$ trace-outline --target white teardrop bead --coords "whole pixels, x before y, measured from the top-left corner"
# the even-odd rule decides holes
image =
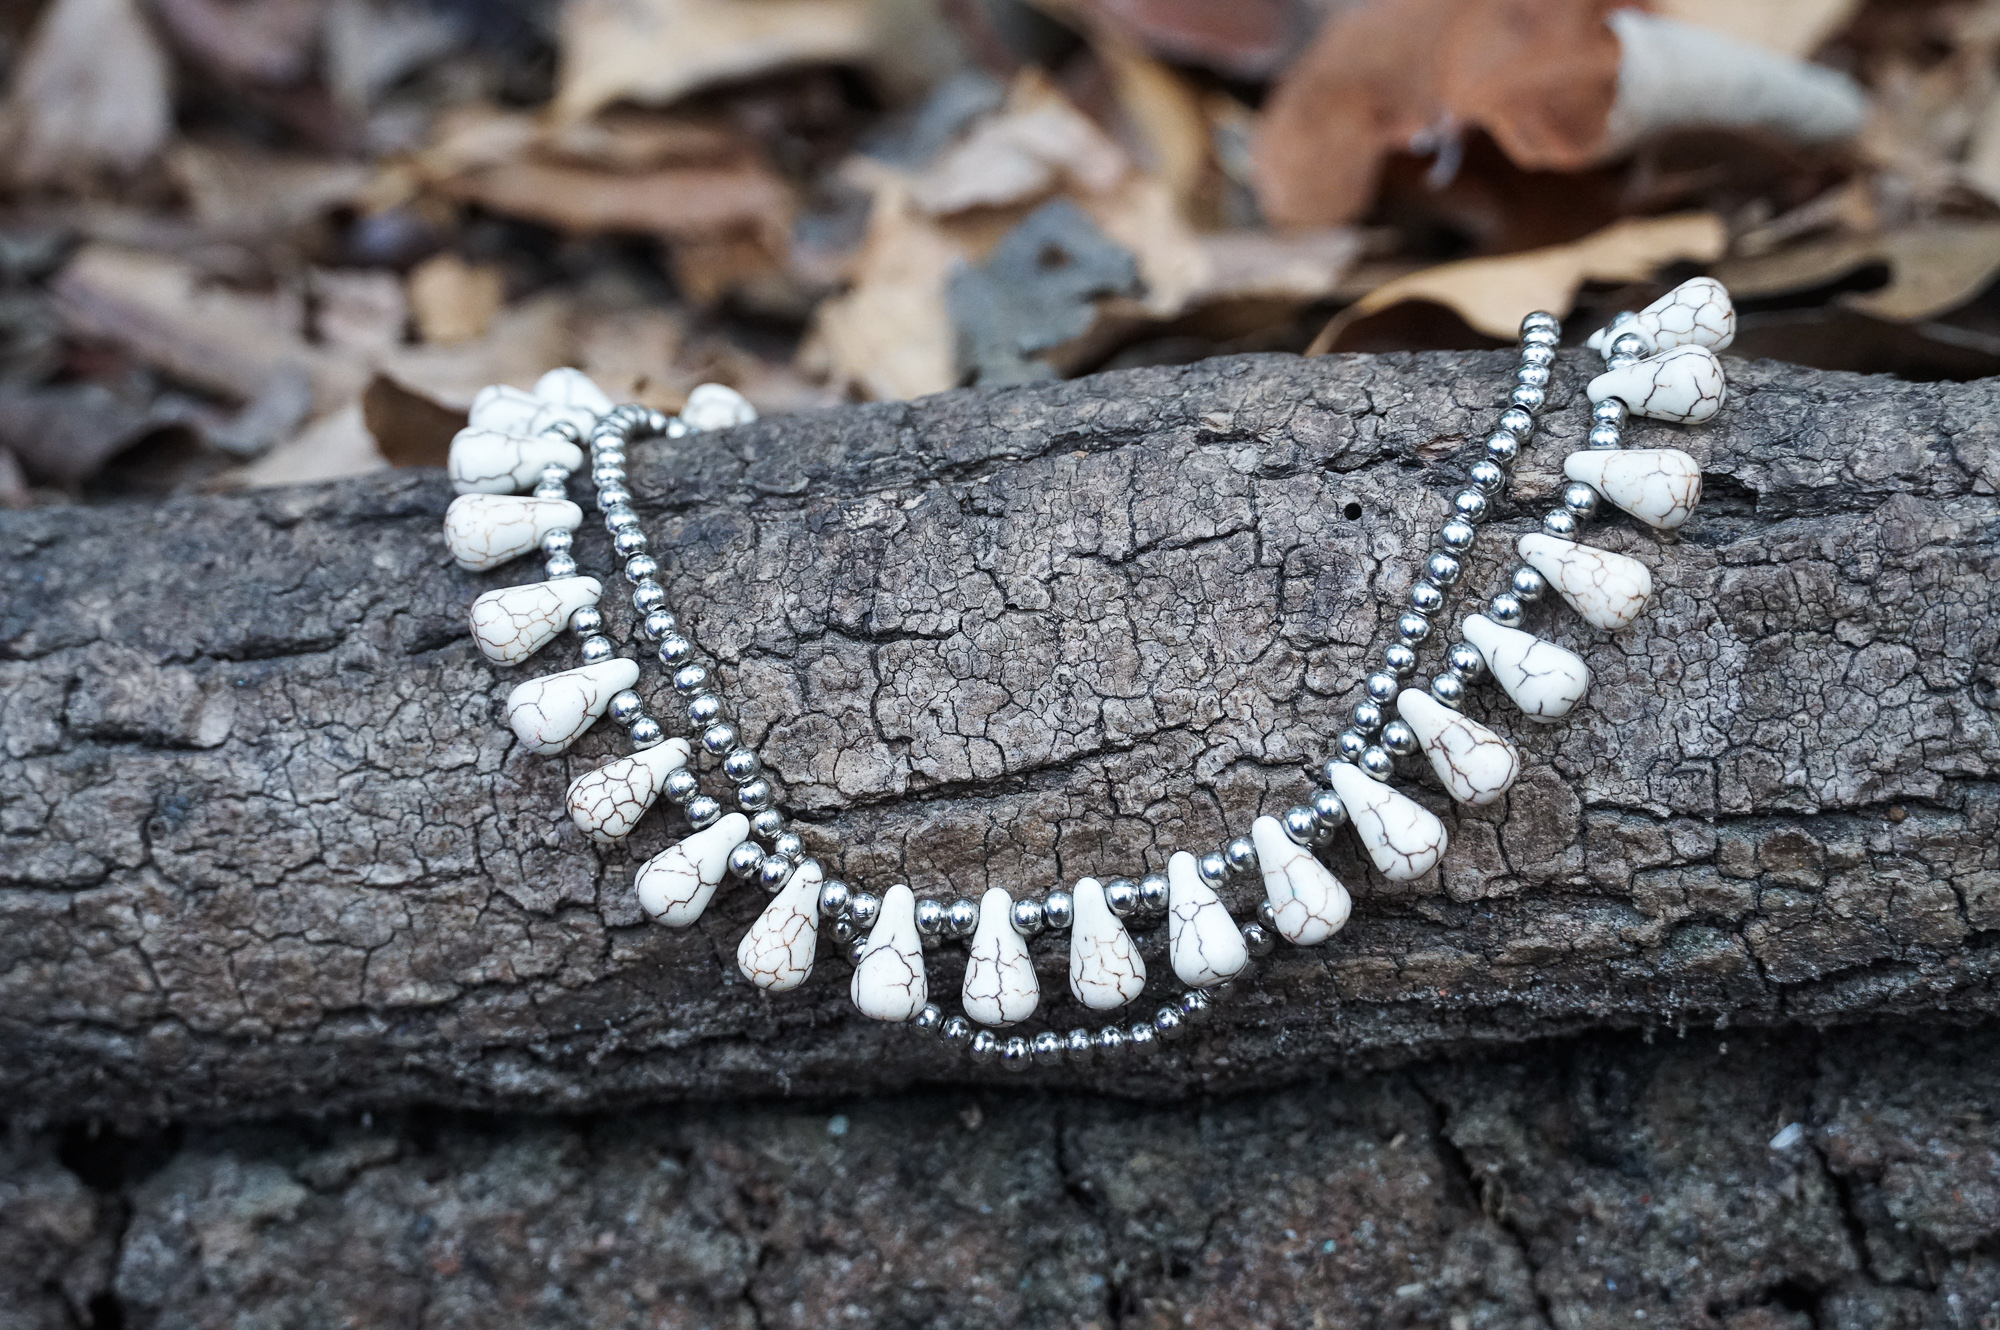
[[[690,750],[687,740],[674,738],[608,762],[575,778],[567,789],[565,802],[574,823],[587,837],[600,844],[614,844],[629,834],[660,794],[670,773],[686,765]]]
[[[1351,897],[1338,878],[1304,847],[1291,840],[1276,817],[1261,816],[1253,821],[1251,835],[1278,933],[1296,945],[1309,946],[1325,941],[1344,926],[1351,912]]]
[[[470,426],[455,433],[448,455],[448,471],[457,493],[511,493],[533,487],[545,467],[554,465],[573,472],[583,465],[583,453],[576,444],[552,435],[518,435]]]
[[[474,600],[469,613],[470,633],[484,655],[496,664],[511,665],[525,661],[562,631],[575,610],[597,602],[603,588],[595,577],[569,577],[487,591]]]
[[[1039,987],[1026,940],[1014,928],[1011,917],[1013,901],[1008,892],[998,887],[987,890],[981,899],[978,923],[971,943],[961,994],[965,1016],[980,1024],[998,1028],[1016,1024],[1032,1015],[1039,1004]]]
[[[1636,332],[1648,344],[1648,354],[1684,345],[1698,345],[1721,351],[1732,344],[1736,328],[1736,317],[1732,301],[1725,287],[1717,280],[1706,276],[1690,279],[1645,307],[1631,320],[1599,330],[1587,340],[1587,348],[1601,353],[1615,336],[1626,331]]]
[[[1106,901],[1102,885],[1094,878],[1078,880],[1072,893],[1073,913],[1070,947],[1069,987],[1078,1002],[1094,1010],[1111,1010],[1138,998],[1146,981],[1146,967],[1128,930]]]
[[[739,943],[736,959],[740,970],[753,984],[768,992],[779,993],[798,987],[812,972],[818,935],[818,898],[824,875],[816,861],[804,861],[759,915]]]
[[[725,875],[729,854],[748,836],[749,822],[742,813],[731,813],[704,830],[692,834],[644,863],[634,879],[639,904],[654,920],[670,927],[688,927],[697,921],[708,906]]]
[[[691,429],[705,432],[753,422],[758,418],[754,407],[736,390],[717,383],[704,383],[691,390],[680,414],[682,421]]]
[[[535,436],[559,423],[567,423],[586,437],[597,418],[589,410],[555,404],[532,393],[504,385],[492,385],[480,390],[473,400],[468,419],[469,426],[519,436]]]
[[[576,741],[604,714],[616,692],[633,687],[639,679],[638,662],[625,658],[615,658],[523,682],[510,692],[507,703],[508,722],[527,750],[539,754],[559,753]]]
[[[535,396],[545,402],[560,407],[589,413],[594,418],[608,414],[614,407],[612,399],[587,375],[575,368],[564,367],[547,371],[537,381],[533,391]]]
[[[913,1018],[928,1000],[920,937],[915,922],[915,898],[906,884],[892,885],[883,896],[879,914],[852,975],[849,994],[853,1005],[865,1016],[879,1021],[902,1022]]]
[[[1595,626],[1613,632],[1624,628],[1635,620],[1644,607],[1652,589],[1650,573],[1643,563],[1630,557],[1536,532],[1521,536],[1516,547],[1523,560],[1538,571],[1579,615]]]
[[[1563,718],[1583,699],[1592,680],[1586,663],[1573,653],[1515,628],[1503,626],[1483,615],[1469,615],[1460,628],[1465,638],[1480,652],[1490,674],[1528,719],[1550,724]]]
[[[1606,370],[1591,381],[1586,392],[1593,403],[1614,397],[1624,402],[1633,415],[1679,423],[1699,423],[1713,417],[1725,402],[1725,382],[1722,367],[1713,353],[1704,346],[1688,345],[1664,351],[1632,364]]]
[[[1235,975],[1248,964],[1248,951],[1241,932],[1213,890],[1201,879],[1194,855],[1183,851],[1171,856],[1168,866],[1169,894],[1169,948],[1171,965],[1177,977],[1191,988],[1210,987]]]
[[[1568,479],[1589,484],[1614,505],[1656,529],[1667,530],[1679,528],[1692,514],[1701,496],[1700,465],[1688,454],[1678,449],[1606,450],[1579,451],[1568,456],[1564,469]]]
[[[1492,730],[1447,707],[1422,690],[1403,688],[1396,700],[1398,714],[1413,730],[1435,773],[1456,802],[1472,806],[1483,806],[1497,801],[1519,776],[1520,760],[1516,749]]]
[[[581,525],[583,512],[574,502],[482,493],[460,495],[448,507],[444,524],[444,536],[450,553],[461,568],[474,572],[487,570],[537,549],[544,536],[556,530],[574,531]]]
[[[1373,864],[1387,877],[1400,882],[1415,879],[1431,869],[1444,853],[1449,839],[1441,821],[1421,805],[1348,763],[1332,763],[1328,772],[1333,789],[1346,811],[1351,824]]]

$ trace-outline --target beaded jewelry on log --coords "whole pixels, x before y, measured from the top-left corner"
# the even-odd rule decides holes
[[[1520,774],[1521,755],[1500,731],[1463,713],[1466,694],[1489,678],[1529,722],[1556,723],[1580,705],[1592,682],[1582,658],[1522,628],[1530,606],[1556,599],[1597,630],[1616,632],[1637,620],[1652,593],[1652,574],[1638,559],[1581,543],[1580,534],[1605,503],[1662,533],[1687,522],[1700,498],[1700,465],[1678,448],[1623,449],[1623,431],[1633,415],[1686,425],[1712,419],[1727,395],[1717,351],[1733,340],[1734,312],[1721,284],[1701,277],[1589,338],[1607,366],[1585,389],[1593,412],[1587,447],[1565,459],[1560,502],[1514,544],[1519,559],[1481,610],[1468,614],[1427,685],[1412,681],[1476,544],[1544,407],[1561,329],[1551,314],[1528,315],[1511,399],[1456,494],[1360,701],[1321,771],[1326,787],[1209,853],[1178,851],[1141,880],[1083,878],[1036,901],[991,888],[978,901],[919,898],[901,882],[876,895],[827,878],[779,807],[769,772],[741,737],[694,644],[679,630],[627,486],[626,448],[645,437],[731,428],[756,420],[747,401],[720,384],[697,387],[678,418],[612,401],[578,370],[552,370],[532,390],[483,389],[453,446],[448,470],[461,495],[445,514],[445,542],[459,566],[478,573],[538,550],[546,556],[547,580],[485,592],[471,605],[472,638],[495,664],[518,665],[568,629],[579,638],[579,665],[518,684],[507,697],[508,724],[531,753],[560,754],[606,714],[627,730],[633,750],[577,777],[565,798],[572,820],[592,841],[609,844],[628,836],[660,796],[683,809],[691,831],[638,869],[634,892],[648,917],[674,928],[695,924],[727,879],[755,880],[773,894],[735,951],[740,973],[769,994],[797,989],[813,972],[823,925],[853,964],[848,996],[863,1016],[908,1026],[946,1050],[1013,1069],[1144,1051],[1170,1041],[1207,1011],[1228,982],[1282,940],[1301,947],[1325,943],[1349,921],[1351,894],[1319,856],[1345,826],[1383,877],[1402,882],[1429,873],[1449,850],[1445,821],[1390,783],[1401,759],[1419,756],[1452,801],[1477,808],[1502,799]],[[689,738],[667,738],[636,690],[641,669],[604,635],[600,580],[579,573],[572,551],[584,511],[565,491],[587,448],[598,510],[631,591],[633,642],[650,642],[689,723]],[[1149,975],[1131,929],[1164,924],[1170,968],[1186,990],[1132,1022],[1004,1036],[1043,1008],[1030,942],[1042,932],[1067,933],[1069,994],[1087,1012],[1113,1012],[1140,999]],[[931,1000],[924,950],[953,941],[969,949],[957,1015]],[[1255,919],[1234,920],[1219,888],[1251,873],[1265,886]],[[735,810],[702,791],[696,757],[720,769]]]

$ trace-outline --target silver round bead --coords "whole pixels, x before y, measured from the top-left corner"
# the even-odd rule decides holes
[[[1551,371],[1547,366],[1525,363],[1517,369],[1516,378],[1518,384],[1538,389],[1545,389],[1551,379]]]
[[[545,554],[565,553],[573,549],[574,535],[572,531],[559,528],[548,532],[541,538],[540,547]]]
[[[1482,459],[1473,463],[1468,472],[1469,479],[1474,487],[1489,496],[1494,495],[1503,489],[1507,482],[1508,476],[1506,471],[1496,463],[1487,459]]]
[[[1365,749],[1356,765],[1366,774],[1379,781],[1386,781],[1393,773],[1394,767],[1393,758],[1386,749],[1378,745],[1372,745]]]
[[[753,834],[765,840],[771,840],[784,831],[787,825],[787,819],[781,810],[773,807],[768,807],[752,813],[750,821]]]
[[[1255,913],[1257,921],[1269,930],[1275,930],[1276,922],[1276,909],[1267,898],[1258,902]]]
[[[1524,344],[1554,347],[1559,344],[1560,334],[1558,330],[1546,327],[1538,327],[1524,332],[1521,339]]]
[[[765,857],[763,851],[755,842],[746,840],[731,850],[726,862],[727,873],[739,879],[750,876],[759,870]],[[823,884],[821,896],[822,910],[825,902],[825,886],[839,884]]]
[[[647,538],[641,529],[633,528],[618,532],[612,541],[614,551],[620,556],[631,556],[645,551],[648,544]]]
[[[1043,902],[1044,921],[1049,929],[1062,930],[1072,927],[1074,918],[1074,902],[1070,891],[1056,889],[1049,892]]]
[[[613,486],[600,489],[596,496],[595,505],[601,513],[622,505],[629,505],[632,495],[622,486]]]
[[[549,500],[561,500],[567,497],[566,483],[559,478],[554,480],[545,480],[537,484],[532,492],[534,498]]]
[[[1397,622],[1398,636],[1407,644],[1414,645],[1423,641],[1431,634],[1432,626],[1427,617],[1414,611],[1407,611],[1399,615]]]
[[[974,1033],[971,1023],[962,1015],[953,1015],[945,1020],[940,1030],[940,1039],[947,1048],[955,1052],[965,1048],[971,1043]]]
[[[603,626],[603,617],[601,612],[594,604],[580,607],[572,612],[569,621],[569,629],[578,635],[587,637],[599,633]]]
[[[577,576],[578,566],[574,558],[569,553],[559,553],[549,556],[546,562],[546,577],[552,580]]]
[[[915,1031],[925,1034],[936,1034],[941,1028],[944,1022],[944,1014],[941,1008],[934,1003],[927,1002],[911,1020],[910,1024]]]
[[[1009,914],[1010,922],[1016,932],[1024,937],[1032,937],[1040,933],[1045,924],[1043,903],[1028,897],[1013,901]]]
[[[1416,753],[1419,746],[1414,731],[1406,722],[1398,718],[1385,725],[1381,738],[1381,746],[1394,756],[1410,756]]]
[[[1577,518],[1565,508],[1551,509],[1544,517],[1542,525],[1545,533],[1565,539],[1572,539],[1581,527]]]
[[[1014,1036],[1007,1039],[1000,1051],[1000,1064],[1004,1070],[1017,1073],[1026,1071],[1030,1064],[1030,1047],[1028,1042],[1023,1036]]]
[[[916,926],[920,936],[927,941],[936,941],[941,938],[948,924],[947,911],[943,902],[937,898],[927,896],[916,900],[914,913]]]
[[[1126,1033],[1127,1044],[1134,1054],[1142,1054],[1154,1048],[1159,1040],[1157,1034],[1150,1021],[1134,1022]]]
[[[773,791],[768,781],[758,778],[740,786],[737,791],[737,800],[740,808],[746,811],[756,811],[772,803]]]
[[[1128,1048],[1128,1041],[1124,1031],[1120,1026],[1112,1025],[1105,1027],[1098,1032],[1095,1038],[1096,1049],[1101,1054],[1114,1059],[1125,1054]]]
[[[1465,489],[1453,496],[1453,508],[1460,517],[1471,523],[1477,524],[1484,521],[1490,516],[1491,504],[1487,496],[1476,489]]]
[[[1503,592],[1493,597],[1486,612],[1487,616],[1497,623],[1507,627],[1517,627],[1523,619],[1523,608],[1518,598],[1509,592]]]
[[[954,900],[947,909],[947,918],[952,936],[963,937],[970,936],[977,927],[979,911],[976,903],[967,899],[959,898]]]
[[[627,689],[615,693],[609,704],[608,713],[614,722],[620,724],[627,724],[638,717],[644,710],[643,701],[635,691]]]
[[[552,481],[560,482],[566,480],[571,473],[570,469],[559,464],[551,463],[544,466],[538,474],[538,482],[545,483]],[[574,434],[562,436],[572,442],[576,441]],[[552,426],[547,432],[556,432]]]
[[[718,722],[705,729],[702,735],[702,746],[710,755],[725,756],[735,748],[739,737],[734,726],[726,722]]]
[[[679,693],[692,694],[701,691],[708,681],[708,673],[706,668],[699,664],[688,664],[675,672],[672,682],[674,687]]]
[[[676,667],[687,662],[694,654],[693,644],[678,633],[671,633],[660,640],[656,653],[662,664],[671,667]]]
[[[1197,871],[1202,880],[1211,887],[1218,887],[1223,884],[1228,875],[1227,861],[1220,852],[1211,852],[1200,856],[1197,862]]]
[[[1393,700],[1400,687],[1400,683],[1396,676],[1385,671],[1380,671],[1369,675],[1365,682],[1365,688],[1368,698],[1379,704],[1385,704]]]
[[[1228,871],[1237,876],[1245,875],[1255,870],[1258,865],[1258,857],[1253,841],[1246,837],[1239,837],[1231,840],[1223,849],[1223,857]]]
[[[1560,332],[1560,319],[1549,311],[1537,310],[1525,315],[1520,324],[1520,331],[1523,336],[1538,330]]]
[[[652,556],[645,554],[636,554],[626,560],[624,567],[624,574],[629,583],[637,584],[655,578],[659,571],[659,565]]]
[[[580,657],[585,664],[601,663],[610,659],[616,654],[615,646],[609,639],[601,635],[593,635],[585,638],[580,647]]]
[[[628,734],[635,749],[645,750],[658,745],[665,739],[662,729],[656,720],[649,716],[642,715],[630,723]]]
[[[1346,809],[1332,789],[1319,789],[1315,793],[1310,801],[1310,806],[1321,826],[1325,828],[1337,828],[1345,824],[1347,819]]]
[[[1429,691],[1434,698],[1441,703],[1454,709],[1461,708],[1465,690],[1463,678],[1455,672],[1446,672],[1433,679]]]
[[[1163,1040],[1171,1041],[1178,1039],[1183,1031],[1184,1018],[1177,1005],[1160,1007],[1153,1016],[1153,1026],[1158,1036]]]
[[[976,1063],[986,1064],[992,1062],[1000,1055],[1001,1047],[1000,1040],[990,1030],[979,1030],[971,1036],[969,1047],[970,1058]]]
[[[1350,762],[1356,760],[1369,745],[1369,736],[1355,729],[1341,731],[1334,743],[1338,761]]]
[[[1484,450],[1487,458],[1504,467],[1512,464],[1518,457],[1521,445],[1520,439],[1513,431],[1501,430],[1489,435],[1484,443]]]
[[[723,715],[723,705],[719,697],[712,693],[700,693],[690,700],[686,709],[688,717],[694,725],[704,727]]]
[[[1390,644],[1384,649],[1383,658],[1390,672],[1401,678],[1406,678],[1414,671],[1418,662],[1415,650],[1406,644],[1398,642]]]
[[[1209,991],[1200,989],[1191,989],[1181,995],[1178,1005],[1185,1019],[1191,1023],[1201,1022],[1213,1011],[1214,1001]]]
[[[695,830],[704,830],[718,822],[724,814],[722,807],[717,800],[705,794],[697,796],[688,802],[685,810],[687,818]]]
[[[856,892],[851,894],[847,908],[847,917],[863,928],[871,928],[879,918],[881,906],[881,899],[869,892]]]
[[[1089,1061],[1096,1051],[1096,1043],[1091,1033],[1081,1027],[1070,1030],[1064,1038],[1064,1051],[1072,1064],[1079,1064]]]
[[[1435,614],[1443,608],[1445,601],[1444,593],[1437,585],[1427,580],[1418,580],[1412,584],[1408,597],[1411,607],[1427,617]]]
[[[1304,805],[1296,805],[1286,811],[1281,819],[1281,823],[1288,838],[1300,846],[1310,845],[1317,830],[1317,820],[1312,810]],[[1401,722],[1390,722],[1392,728]]]
[[[1562,501],[1564,508],[1580,519],[1589,518],[1595,514],[1599,506],[1600,495],[1592,486],[1582,482],[1572,482],[1563,489]]]
[[[795,861],[782,855],[774,853],[765,857],[759,869],[757,882],[768,892],[775,892],[781,889],[790,878],[797,866]]]
[[[787,831],[773,839],[772,853],[796,860],[804,857],[805,849],[802,838],[795,832]]]
[[[1546,405],[1546,392],[1543,388],[1521,385],[1516,387],[1510,395],[1510,399],[1515,405],[1530,411],[1540,410]]]
[[[649,614],[664,607],[666,594],[664,589],[658,582],[648,579],[639,582],[635,585],[631,594],[631,601],[636,611],[643,615]]]
[[[747,748],[736,748],[725,756],[722,764],[724,772],[732,782],[740,784],[756,778],[762,771],[761,761],[755,752]]]
[[[1119,917],[1129,917],[1137,910],[1139,902],[1137,886],[1130,879],[1118,878],[1104,885],[1105,900],[1108,906]]]
[[[1617,426],[1599,423],[1593,426],[1588,433],[1588,444],[1590,448],[1601,450],[1618,449],[1622,443],[1622,432]]]
[[[836,943],[847,944],[853,942],[859,936],[860,931],[850,917],[842,916],[833,920],[831,931]]]
[[[615,535],[620,532],[636,529],[640,525],[641,519],[631,508],[622,505],[612,509],[604,514],[604,524],[607,530]]]
[[[1595,423],[1621,427],[1627,423],[1629,416],[1629,407],[1619,398],[1606,398],[1595,403],[1592,409],[1592,418]]]
[[[1547,593],[1547,581],[1539,571],[1532,566],[1524,564],[1514,568],[1509,581],[1511,589],[1518,600],[1525,604],[1538,602]]]
[[[1056,1066],[1062,1063],[1066,1047],[1064,1037],[1052,1031],[1043,1031],[1034,1036],[1030,1044],[1030,1053],[1035,1064],[1039,1066]]]
[[[1520,359],[1524,365],[1548,366],[1556,359],[1556,353],[1553,347],[1541,345],[1531,345],[1522,347]]]
[[[1450,587],[1458,581],[1463,571],[1461,561],[1453,554],[1443,550],[1431,552],[1425,560],[1425,576],[1438,587]]]
[[[1476,538],[1476,530],[1472,524],[1461,519],[1453,519],[1445,523],[1441,528],[1439,534],[1440,543],[1448,550],[1457,553],[1463,553],[1471,547]]]
[[[1138,904],[1141,911],[1147,914],[1160,914],[1167,909],[1170,897],[1170,883],[1163,874],[1147,874],[1142,877],[1137,885]]]
[[[663,794],[669,801],[677,806],[684,806],[700,793],[699,782],[694,773],[683,767],[670,772],[663,783]]]
[[[1379,729],[1383,719],[1383,712],[1380,705],[1371,700],[1365,699],[1355,705],[1353,713],[1353,729],[1365,735],[1372,734]]]
[[[1647,341],[1636,331],[1620,333],[1611,339],[1609,346],[1609,356],[1643,358],[1650,350]]]
[[[1629,355],[1609,355],[1606,360],[1607,370],[1616,370],[1626,368],[1637,363],[1640,357]]]
[[[664,608],[656,608],[645,614],[641,627],[642,634],[649,639],[657,641],[671,634],[678,627],[676,616]]]
[[[1476,648],[1466,642],[1459,642],[1452,645],[1446,655],[1447,664],[1452,670],[1469,679],[1477,679],[1485,673],[1485,660]]]
[[[845,914],[851,905],[852,893],[848,885],[843,881],[835,879],[822,883],[818,899],[818,908],[821,915],[827,918],[837,918]],[[762,855],[760,851],[757,862],[761,863]]]
[[[1247,949],[1253,957],[1266,957],[1274,950],[1276,943],[1275,935],[1258,922],[1250,922],[1241,925],[1241,932]]]

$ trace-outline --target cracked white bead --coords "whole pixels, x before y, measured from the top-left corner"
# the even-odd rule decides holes
[[[1633,622],[1644,608],[1652,588],[1650,573],[1644,564],[1631,557],[1536,532],[1521,536],[1516,547],[1522,559],[1540,573],[1572,609],[1592,625],[1610,631],[1618,631]]]
[[[1504,626],[1482,615],[1469,616],[1461,627],[1465,637],[1477,648],[1490,674],[1528,719],[1550,724],[1563,718],[1584,698],[1592,678],[1585,662],[1575,654],[1518,629]]]
[[[1472,806],[1483,806],[1497,801],[1519,776],[1520,762],[1517,750],[1493,730],[1447,707],[1421,691],[1406,688],[1397,699],[1397,711],[1414,732],[1435,773],[1456,802]]]
[[[669,927],[687,927],[697,922],[727,874],[728,855],[748,836],[748,821],[742,814],[730,814],[705,830],[694,833],[642,864],[634,880],[639,905],[655,920]]]
[[[888,1022],[900,1022],[912,1019],[928,999],[920,935],[915,924],[915,899],[907,885],[897,884],[885,891],[878,916],[862,948],[850,984],[850,999],[858,1011],[872,1019]]]
[[[818,902],[824,874],[816,861],[806,859],[770,901],[741,940],[735,955],[739,969],[752,984],[770,993],[782,993],[798,987],[812,972],[818,935]]]
[[[572,411],[587,412],[594,420],[611,412],[614,406],[612,400],[596,383],[580,370],[568,366],[547,371],[537,381],[533,390],[534,396],[551,405]]]
[[[1351,896],[1335,875],[1304,847],[1291,840],[1279,819],[1262,815],[1252,822],[1251,833],[1276,930],[1294,945],[1309,946],[1323,942],[1343,927],[1351,912]]]
[[[539,755],[563,752],[603,716],[616,695],[638,683],[639,665],[628,658],[615,658],[522,682],[510,693],[507,702],[508,722],[526,749]]]
[[[1721,351],[1732,344],[1736,328],[1736,316],[1730,296],[1722,283],[1710,277],[1697,277],[1683,283],[1644,308],[1631,319],[1597,331],[1586,340],[1589,349],[1601,353],[1614,337],[1631,331],[1646,341],[1649,353],[1686,345],[1698,345]]]
[[[595,416],[586,409],[553,403],[533,393],[505,385],[492,385],[481,389],[474,398],[467,420],[470,426],[524,437],[537,435],[558,424],[567,424],[586,435],[595,422]]]
[[[575,610],[596,604],[602,589],[597,578],[571,577],[496,589],[475,598],[468,615],[471,635],[483,654],[496,664],[514,665],[527,659],[559,634]]]
[[[1201,877],[1196,856],[1184,851],[1175,853],[1168,862],[1169,902],[1169,960],[1177,977],[1191,988],[1206,988],[1226,980],[1241,971],[1249,961],[1248,949],[1236,924],[1215,893]]]
[[[1012,923],[1013,900],[1007,891],[997,887],[988,889],[981,898],[979,920],[971,942],[961,993],[964,1014],[979,1024],[995,1028],[1015,1025],[1033,1014],[1039,1003],[1039,988],[1026,939]]]
[[[1447,847],[1448,837],[1442,822],[1428,810],[1390,786],[1377,781],[1347,763],[1329,769],[1329,778],[1363,847],[1378,870],[1393,881],[1408,881],[1421,876],[1435,866]]]
[[[590,839],[601,844],[613,844],[629,834],[664,789],[669,776],[685,767],[690,748],[684,739],[674,738],[610,761],[575,778],[567,789],[565,801],[574,824]]]
[[[1138,998],[1146,982],[1146,967],[1128,930],[1108,903],[1102,883],[1092,877],[1078,881],[1072,894],[1073,923],[1071,927],[1069,989],[1078,1002],[1094,1010],[1111,1010]]]
[[[444,523],[444,536],[451,555],[463,570],[481,572],[541,548],[544,537],[556,531],[572,532],[580,526],[584,515],[580,506],[567,500],[531,498],[485,493],[459,495],[448,507]]]
[[[1724,404],[1726,386],[1721,364],[1707,347],[1690,345],[1667,350],[1649,358],[1607,370],[1590,381],[1587,392],[1592,403],[1614,398],[1624,402],[1632,414],[1677,423],[1700,423],[1713,417]]]
[[[1597,450],[1573,453],[1565,460],[1564,473],[1570,480],[1585,483],[1601,493],[1606,500],[1651,527],[1665,531],[1680,527],[1692,514],[1701,496],[1700,466],[1691,455],[1677,449],[1637,449],[1633,450]]]
[[[758,418],[754,407],[736,390],[717,383],[705,383],[693,388],[679,417],[691,429],[705,432],[753,422]]]
[[[509,494],[533,487],[546,467],[554,466],[571,473],[583,464],[583,452],[576,444],[552,435],[520,435],[470,425],[454,434],[448,453],[448,473],[458,494],[483,493]]]

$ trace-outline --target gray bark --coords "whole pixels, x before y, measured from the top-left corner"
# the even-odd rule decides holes
[[[559,812],[566,780],[618,748],[608,726],[557,762],[521,755],[498,717],[509,678],[479,660],[461,626],[471,596],[527,574],[461,575],[444,559],[436,529],[449,492],[436,475],[406,473],[318,489],[1,515],[0,1090],[30,1111],[135,1119],[437,1104],[586,1110],[663,1097],[867,1091],[991,1076],[851,1014],[832,942],[802,992],[766,1000],[734,974],[733,946],[763,898],[736,886],[687,934],[643,925],[630,894],[633,866],[681,833],[677,814],[654,813],[624,850],[591,851]],[[634,477],[673,598],[823,859],[851,881],[967,895],[1135,871],[1302,798],[1464,467],[1506,395],[1511,358],[1493,355],[1240,359],[844,410],[634,450]],[[2000,473],[1995,384],[1926,385],[1733,363],[1731,406],[1710,429],[1635,425],[1631,443],[1673,442],[1702,458],[1709,496],[1678,541],[1613,522],[1593,539],[1647,560],[1658,592],[1642,622],[1613,640],[1545,608],[1534,622],[1585,655],[1597,677],[1588,711],[1566,726],[1524,727],[1493,697],[1474,702],[1522,744],[1527,772],[1497,809],[1456,814],[1425,778],[1410,787],[1445,816],[1455,842],[1440,874],[1400,887],[1364,871],[1344,842],[1332,859],[1357,896],[1355,920],[1325,948],[1276,954],[1198,1037],[1142,1064],[1032,1072],[1037,1082],[1159,1094],[1270,1085],[1316,1071],[1589,1030],[1702,1024],[1819,1025],[1918,1013],[1992,1014],[2000,703]],[[1466,578],[1473,595],[1491,593],[1508,539],[1546,505],[1584,428],[1579,359],[1564,360],[1548,425]],[[1058,943],[1036,944],[1051,1021],[1075,1024]],[[933,991],[955,995],[961,951],[933,952]],[[583,542],[580,562],[607,568],[602,541]],[[559,645],[529,669],[573,664]]]

